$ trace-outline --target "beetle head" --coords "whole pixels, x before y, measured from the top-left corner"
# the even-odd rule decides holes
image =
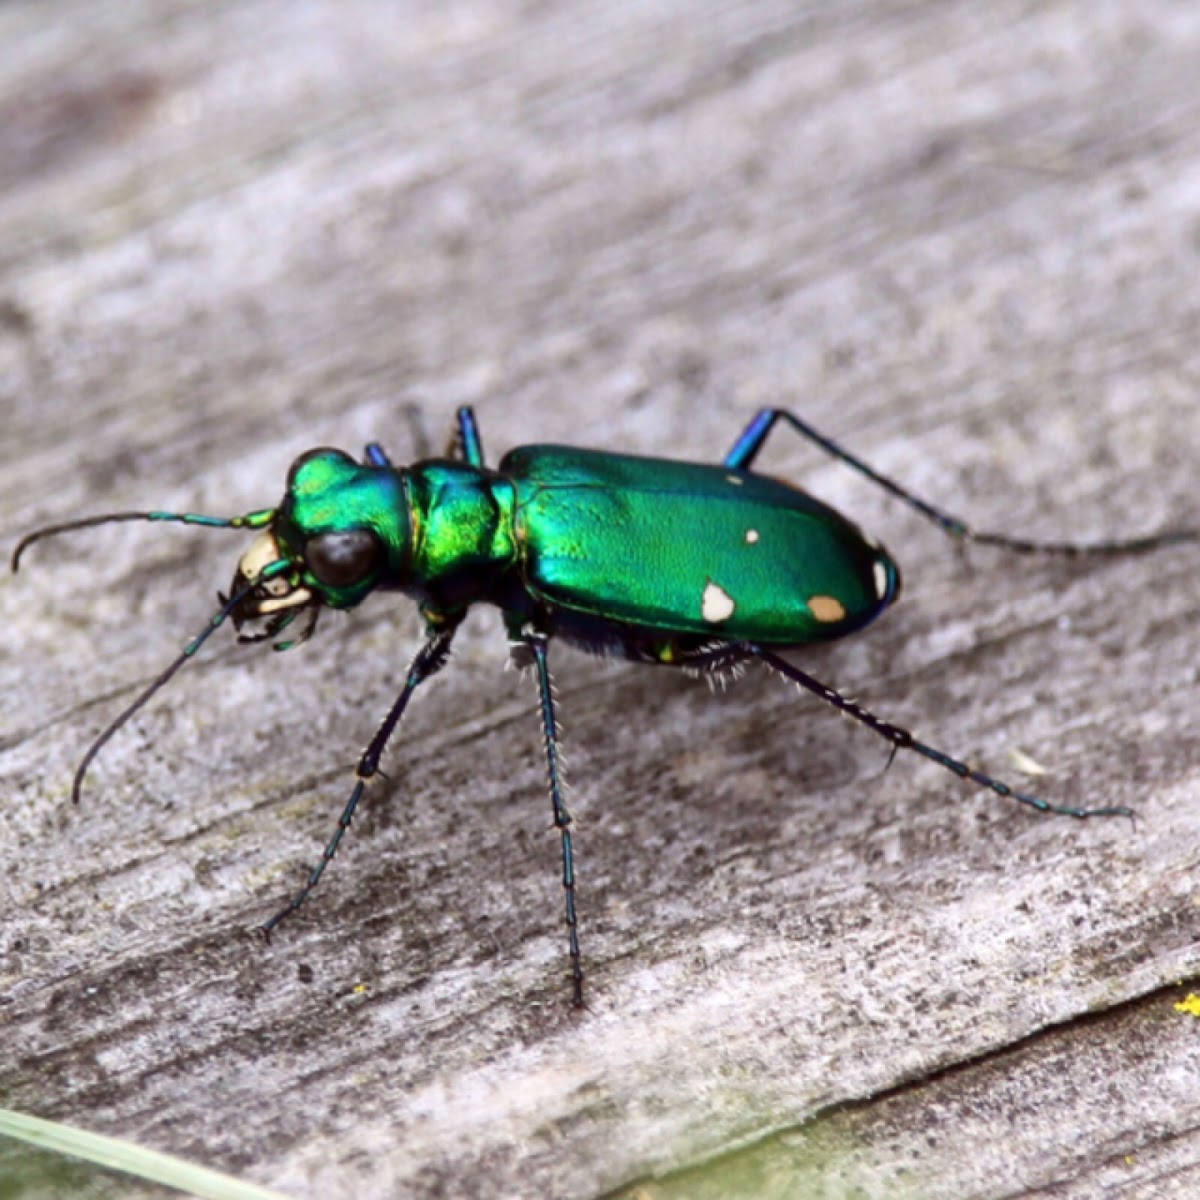
[[[267,622],[262,632],[243,636],[250,640],[271,636],[305,609],[354,607],[378,586],[401,581],[409,550],[409,521],[402,477],[393,469],[358,463],[339,449],[321,448],[303,454],[290,468],[285,495],[271,521],[241,556],[230,587],[232,596],[249,589],[231,614],[236,628],[261,619]],[[267,573],[267,568],[279,562],[289,566]]]

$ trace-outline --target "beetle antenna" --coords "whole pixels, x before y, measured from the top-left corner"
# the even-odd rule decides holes
[[[83,783],[90,766],[106,743],[141,709],[150,701],[199,650],[206,640],[229,618],[239,605],[262,582],[276,576],[289,566],[285,559],[268,565],[224,604],[209,620],[201,631],[191,639],[180,654],[109,724],[91,744],[77,767],[73,780],[71,793],[72,803],[79,803]]]
[[[110,523],[140,520],[160,522],[174,522],[213,528],[263,528],[274,518],[275,510],[267,509],[227,518],[191,513],[173,513],[161,511],[128,511],[83,518],[42,527],[28,534],[20,540],[11,556],[11,569],[14,574],[18,571],[21,557],[26,549],[35,542],[66,532]]]

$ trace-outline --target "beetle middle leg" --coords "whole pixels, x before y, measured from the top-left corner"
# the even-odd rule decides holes
[[[583,1005],[583,975],[577,925],[573,852],[570,827],[572,818],[564,802],[556,711],[547,657],[548,637],[542,632],[526,628],[521,630],[519,638],[531,657],[539,688],[539,709],[542,721],[546,754],[549,789],[552,803],[554,824],[560,833],[562,854],[562,881],[565,897],[565,921],[568,932],[573,988],[573,1002],[578,1008]]]
[[[470,406],[460,406],[456,412],[456,424],[447,453],[448,457],[464,462],[472,466],[481,468],[485,466],[484,452],[476,418]]]

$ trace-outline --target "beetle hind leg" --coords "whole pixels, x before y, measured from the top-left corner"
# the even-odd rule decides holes
[[[1133,819],[1134,811],[1126,806],[1105,806],[1088,808],[1053,804],[1035,795],[1022,792],[918,739],[908,730],[884,720],[764,647],[754,643],[740,643],[735,646],[748,658],[756,658],[786,680],[811,693],[840,712],[864,725],[889,743],[893,753],[902,749],[910,750],[946,769],[961,779],[986,789],[1002,797],[1015,800],[1042,813],[1084,819],[1103,816],[1124,816]]]
[[[1200,529],[1170,529],[1132,538],[1088,542],[1035,540],[975,529],[965,521],[925,501],[858,458],[786,408],[762,408],[741,433],[724,460],[724,466],[731,470],[749,471],[770,434],[779,422],[787,424],[799,435],[913,509],[960,543],[970,542],[998,547],[1022,554],[1080,557],[1088,556],[1109,557],[1149,552],[1166,546],[1200,541]]]

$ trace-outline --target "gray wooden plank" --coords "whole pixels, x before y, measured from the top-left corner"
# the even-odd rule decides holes
[[[308,912],[263,949],[246,931],[286,896],[331,830],[354,756],[388,702],[419,625],[400,603],[375,601],[292,657],[225,649],[207,656],[107,750],[77,811],[66,794],[85,742],[202,622],[231,571],[239,539],[179,530],[114,528],[39,549],[0,589],[2,1092],[7,1102],[198,1157],[301,1195],[595,1195],[700,1162],[851,1103],[876,1120],[870,1098],[1011,1051],[1061,1097],[1053,1124],[1027,1120],[1010,1143],[1015,1177],[1085,1191],[1111,1147],[1070,1102],[1072,1073],[1037,1038],[1198,972],[1195,552],[1082,566],[973,552],[965,564],[937,533],[799,444],[780,437],[768,464],[854,514],[894,550],[906,573],[902,605],[863,637],[797,659],[864,702],[1002,775],[1017,749],[1046,765],[1049,798],[1136,805],[1139,825],[1039,821],[902,756],[888,772],[875,739],[756,676],[717,697],[674,675],[556,656],[576,810],[588,1011],[569,1010],[556,864],[529,684],[505,673],[497,621],[473,617],[452,666],[413,710],[390,770]],[[9,541],[40,521],[143,504],[232,512],[273,502],[297,451],[379,437],[406,458],[414,402],[439,440],[456,403],[475,404],[492,455],[523,440],[557,440],[711,460],[760,403],[788,403],[881,468],[986,527],[1081,538],[1200,520],[1191,485],[1196,446],[1196,13],[1173,3],[730,4],[298,3],[80,5],[0,7],[0,527]],[[1177,1179],[1195,1171],[1194,1107],[1157,1105],[1139,1074],[1112,1052],[1113,1087],[1129,1090],[1134,1144],[1173,1138]],[[999,1195],[966,1136],[947,1130],[937,1194]]]
[[[920,1200],[965,1196],[1187,1196],[1196,1182],[1195,1072],[1198,1067],[1194,1016],[1181,1012],[1178,989],[1166,989],[1134,1002],[1039,1031],[1015,1045],[859,1102],[844,1105],[738,1152],[658,1182],[643,1182],[624,1195],[661,1200],[757,1196],[762,1200],[792,1196],[919,1196]]]
[[[1194,1016],[1180,1011],[1180,989],[1165,989],[1130,1003],[1038,1031],[1015,1045],[864,1100],[836,1106],[794,1129],[782,1131],[749,1147],[659,1181],[644,1181],[621,1195],[646,1200],[812,1197],[995,1197],[1159,1197],[1192,1195],[1197,1177],[1196,1074],[1200,1050]]]

